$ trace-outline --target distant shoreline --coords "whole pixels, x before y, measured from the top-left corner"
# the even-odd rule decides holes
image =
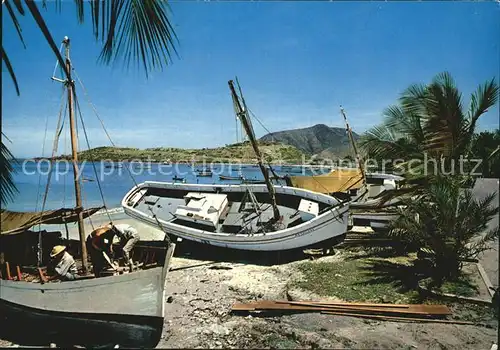
[[[110,164],[137,163],[156,164],[168,166],[177,165],[184,165],[201,166],[210,164],[217,165],[217,164],[226,165],[259,168],[258,163],[248,163],[226,162],[215,161],[211,162],[202,162],[198,161],[194,162],[180,161],[168,163],[164,161],[133,160],[116,160],[103,159],[99,160],[93,160],[92,163],[97,163],[102,162]],[[284,167],[325,168],[331,168],[332,165],[313,164],[301,163],[270,163],[271,166]],[[14,159],[18,162],[22,162],[27,161],[31,162],[50,161],[69,161],[69,159],[62,158],[38,157],[30,158]],[[88,160],[77,161],[79,164],[91,162]],[[268,166],[267,162],[264,166]]]

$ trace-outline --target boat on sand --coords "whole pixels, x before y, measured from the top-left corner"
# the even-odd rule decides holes
[[[72,68],[69,58],[69,40],[66,36],[63,42],[66,53],[64,69],[66,79],[53,79],[63,83],[67,93],[76,204],[75,208],[63,208],[55,210],[44,210],[51,177],[49,175],[41,212],[14,212],[5,210],[1,212],[2,229],[0,236],[0,338],[24,345],[46,346],[51,343],[67,347],[75,345],[89,347],[113,346],[154,348],[158,343],[163,329],[165,312],[164,303],[166,277],[175,245],[166,236],[164,241],[139,241],[134,249],[132,258],[139,266],[134,269],[123,266],[108,269],[102,277],[96,278],[91,270],[87,256],[83,219],[92,215],[102,208],[83,208],[78,167],[75,116],[73,102],[76,98],[74,82],[71,78]],[[54,245],[64,245],[66,249],[75,259],[78,269],[76,280],[66,281],[48,280],[46,274],[49,253]],[[73,222],[78,222],[79,240],[69,239],[68,229],[66,238],[59,232],[48,232],[39,228],[38,232],[29,230],[36,225],[66,224]],[[58,123],[53,152],[57,152],[58,139],[64,124]],[[100,182],[96,172],[95,180]],[[61,105],[60,123],[63,110]]]
[[[187,184],[147,181],[131,189],[123,198],[122,205],[126,214],[146,224],[154,225],[158,222],[164,231],[172,236],[217,246],[244,250],[263,251],[280,251],[312,246],[327,241],[345,233],[348,225],[348,204],[328,195],[291,187],[273,185],[262,159],[249,118],[245,102],[241,92],[237,95],[232,81],[228,81],[236,114],[241,121],[249,138],[257,158],[260,169],[264,177],[264,184],[219,184],[213,185]]]

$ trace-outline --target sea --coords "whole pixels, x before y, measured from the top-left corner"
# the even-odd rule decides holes
[[[138,163],[80,162],[78,171],[81,187],[83,205],[85,208],[105,206],[110,210],[119,211],[121,202],[126,193],[136,185],[146,181],[155,181],[172,182],[174,177],[180,177],[185,183],[203,184],[238,183],[240,181],[220,180],[218,175],[237,176],[241,173],[246,179],[263,180],[263,176],[258,166],[254,165],[230,164],[180,164]],[[58,161],[51,165],[50,161],[18,160],[14,167],[13,177],[18,191],[13,200],[3,206],[6,210],[17,211],[36,211],[75,207],[75,199],[74,174],[72,162]],[[293,166],[282,167],[277,166],[272,168],[279,175],[313,175],[308,167]],[[197,176],[199,170],[204,168],[212,170],[213,175],[206,177]],[[49,178],[48,194],[44,204],[44,198]]]

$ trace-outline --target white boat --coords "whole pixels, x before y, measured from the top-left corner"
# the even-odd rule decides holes
[[[245,102],[238,84],[240,94],[238,97],[232,81],[228,81],[236,114],[245,130],[256,156],[265,184],[211,185],[187,184],[178,184],[159,182],[145,182],[129,191],[121,202],[126,214],[149,225],[161,224],[163,230],[172,236],[217,246],[250,251],[280,251],[313,246],[341,235],[347,231],[349,205],[331,196],[302,189],[273,185],[258,147]]]
[[[170,242],[167,235],[164,241],[140,241],[133,251],[132,260],[137,263],[137,268],[132,270],[125,267],[111,269],[98,279],[91,273],[86,253],[85,236],[83,218],[93,214],[100,208],[83,209],[78,174],[77,144],[73,105],[74,82],[71,78],[72,67],[69,58],[69,40],[66,36],[63,42],[66,53],[66,63],[63,68],[67,79],[54,79],[63,82],[68,92],[68,105],[71,133],[72,153],[76,206],[70,209],[44,210],[51,177],[48,178],[41,212],[16,212],[1,210],[2,230],[0,237],[0,338],[24,345],[46,345],[53,343],[66,347],[76,345],[89,347],[110,346],[139,347],[154,348],[158,343],[162,334],[165,312],[164,308],[165,282],[175,245]],[[46,282],[42,268],[47,266],[48,255],[54,245],[64,245],[80,267],[76,280],[62,282],[54,281]],[[60,232],[28,231],[32,227],[39,224],[65,224],[78,221],[79,240],[69,240],[69,232],[64,240]],[[58,138],[63,128],[58,122],[54,151],[57,151]],[[60,122],[63,109],[61,107]]]
[[[172,236],[217,246],[244,250],[263,251],[279,251],[306,247],[326,241],[343,234],[347,231],[349,205],[330,196],[301,189],[282,186],[274,186],[277,205],[282,219],[273,226],[273,208],[269,199],[267,186],[263,185],[225,185],[185,184],[147,181],[130,190],[121,201],[126,214],[144,223],[154,226],[159,221],[163,230]]]

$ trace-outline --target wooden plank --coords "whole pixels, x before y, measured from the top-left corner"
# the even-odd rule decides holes
[[[323,311],[322,314],[336,315],[341,316],[355,317],[375,319],[385,320],[389,321],[410,322],[416,322],[439,323],[458,324],[469,325],[477,325],[477,323],[469,321],[444,320],[440,319],[418,318],[388,316],[376,315],[372,315],[356,314],[339,312],[331,311]]]
[[[443,305],[412,305],[407,308],[392,308],[388,307],[382,308],[375,308],[352,306],[314,305],[316,304],[306,305],[280,304],[273,301],[261,301],[251,304],[235,304],[232,310],[239,311],[268,310],[297,311],[346,311],[359,312],[378,313],[401,314],[410,314],[434,316],[440,315],[442,316],[451,314],[449,308]]]
[[[43,283],[47,282],[47,278],[46,277],[44,274],[43,270],[40,268],[38,268],[38,271],[41,282]]]
[[[18,264],[16,267],[17,277],[18,281],[21,281],[22,280],[22,276],[21,272],[20,267]]]
[[[276,303],[283,304],[302,305],[306,305],[337,306],[349,306],[372,307],[381,307],[402,308],[408,308],[411,306],[408,304],[393,304],[371,303],[362,303],[340,302],[316,301],[276,301]]]
[[[10,266],[8,262],[5,262],[6,272],[7,281],[8,280],[12,280],[12,279],[10,271]]]

